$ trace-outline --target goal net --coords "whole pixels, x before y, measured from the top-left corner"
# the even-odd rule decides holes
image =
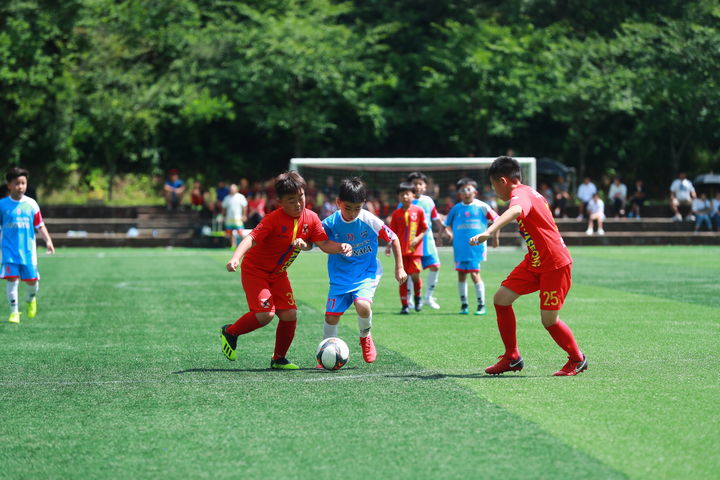
[[[478,199],[487,200],[494,198],[486,172],[494,159],[489,157],[477,158],[461,157],[457,158],[291,158],[289,168],[297,171],[312,185],[319,191],[332,191],[344,177],[358,176],[363,179],[369,187],[371,198],[386,199],[391,203],[395,202],[395,193],[397,185],[406,179],[409,173],[418,171],[428,176],[428,188],[426,194],[433,198],[441,211],[444,205],[452,205],[457,202],[455,187],[456,182],[463,177],[470,177],[478,183]],[[521,166],[524,183],[536,188],[536,161],[534,157],[516,157]]]

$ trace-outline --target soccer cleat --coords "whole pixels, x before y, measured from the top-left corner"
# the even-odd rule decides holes
[[[230,324],[221,327],[221,347],[222,351],[228,360],[235,361],[237,357],[236,349],[237,345],[237,336],[227,333],[226,329]]]
[[[416,312],[420,312],[422,309],[424,305],[423,299],[420,297],[415,297],[415,307],[414,307]]]
[[[9,323],[13,323],[18,324],[20,323],[20,313],[18,312],[12,312],[9,317],[8,320]]]
[[[521,371],[524,366],[524,362],[521,356],[514,360],[506,357],[502,355],[497,358],[501,359],[495,364],[485,369],[485,373],[492,375],[498,375],[510,371]]]
[[[559,370],[552,375],[557,376],[573,376],[586,370],[588,366],[588,362],[587,358],[583,353],[583,359],[580,361],[572,361],[568,356],[568,362]]]
[[[375,361],[377,354],[371,335],[366,336],[368,337],[360,337],[360,343],[362,351],[363,358],[366,363],[372,363]]]
[[[467,304],[462,304],[460,309],[459,314],[463,315],[467,315],[469,313],[469,309]]]
[[[486,315],[487,313],[486,309],[484,305],[478,305],[477,309],[474,313],[474,315],[480,316],[482,315]]]
[[[28,318],[32,318],[31,319],[35,317],[37,312],[37,302],[35,298],[33,298],[32,301],[28,302],[27,305],[27,314]]]
[[[400,312],[400,314],[405,315],[409,314],[409,306],[405,305],[407,306],[403,306]]]
[[[270,365],[271,369],[292,370],[299,370],[299,366],[290,362],[286,358],[282,357],[284,358],[272,359]]]
[[[430,296],[426,298],[426,302],[431,308],[436,310],[440,309],[440,305],[438,304],[436,300],[433,296]]]

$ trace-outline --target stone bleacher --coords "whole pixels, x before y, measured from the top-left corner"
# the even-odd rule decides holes
[[[46,224],[56,246],[119,247],[226,247],[230,244],[225,238],[200,236],[199,232],[203,225],[209,224],[209,219],[201,217],[197,211],[170,212],[162,207],[51,206],[44,206],[42,210]],[[640,219],[606,219],[604,229],[606,233],[602,237],[596,233],[590,236],[585,233],[587,222],[576,220],[577,211],[570,210],[571,218],[555,219],[567,245],[571,246],[586,245],[720,245],[720,232],[693,232],[694,222],[672,222],[668,207],[657,206],[647,209],[645,213],[656,216]],[[501,245],[521,244],[516,224],[510,224],[501,231]],[[129,229],[137,229],[137,236],[128,236]]]

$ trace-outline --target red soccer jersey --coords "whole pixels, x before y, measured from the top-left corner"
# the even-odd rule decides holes
[[[572,258],[560,234],[551,212],[550,206],[542,195],[527,185],[521,185],[512,190],[509,206],[518,205],[522,207],[522,214],[517,217],[520,233],[527,245],[528,253],[525,258],[528,267],[532,270],[543,272],[551,271],[572,263]]]
[[[423,256],[423,241],[419,242],[415,249],[411,250],[409,246],[411,241],[418,235],[428,229],[423,209],[415,205],[411,205],[407,211],[401,207],[394,211],[391,218],[390,227],[396,234],[399,238],[401,246],[402,256]]]
[[[301,238],[307,242],[323,241],[328,239],[317,214],[305,208],[298,218],[291,217],[279,208],[265,216],[258,226],[250,232],[256,244],[244,256],[241,268],[246,269],[257,270],[268,273],[284,272],[293,262],[300,252],[300,248],[293,248],[292,243],[297,238]]]

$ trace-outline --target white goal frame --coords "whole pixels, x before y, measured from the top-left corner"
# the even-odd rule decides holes
[[[361,173],[364,167],[372,167],[368,170],[390,172],[419,170],[424,172],[441,171],[454,167],[458,169],[488,168],[496,157],[397,157],[393,158],[363,157],[356,158],[290,158],[289,170],[298,170],[303,166],[314,168],[320,168],[324,167],[351,172]],[[529,178],[523,178],[523,182],[537,190],[537,169],[535,157],[513,157],[522,165],[528,166]]]

